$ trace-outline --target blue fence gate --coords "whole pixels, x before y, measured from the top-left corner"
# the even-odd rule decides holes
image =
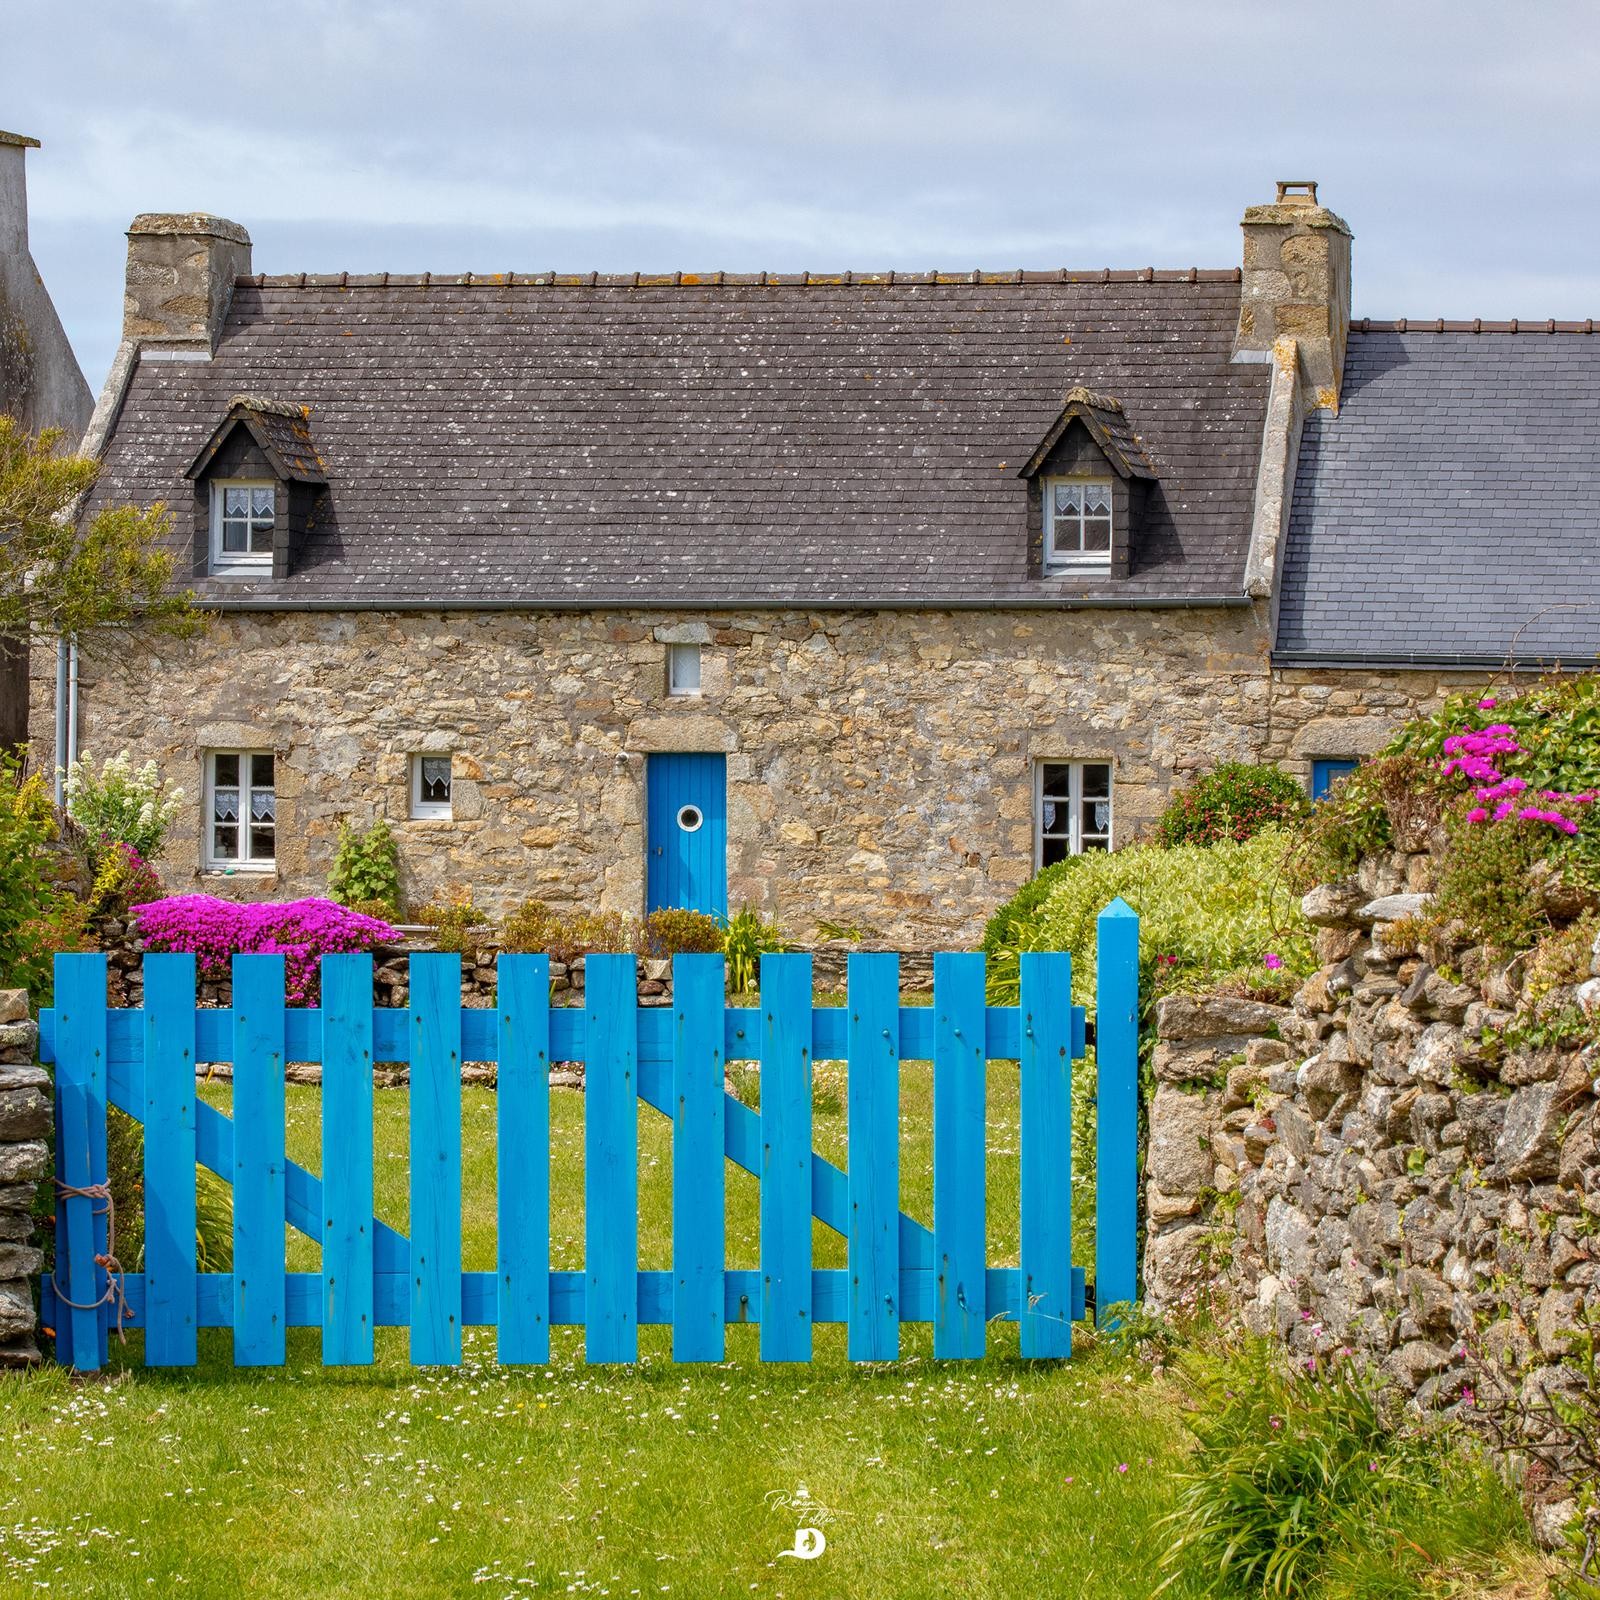
[[[676,956],[671,1008],[639,1009],[632,956],[590,955],[583,1008],[551,1008],[547,956],[501,955],[494,1008],[462,1008],[458,956],[412,956],[408,1009],[374,1007],[371,956],[325,956],[319,1008],[286,1008],[282,956],[234,957],[232,1009],[197,1009],[193,956],[147,955],[143,1009],[108,1009],[103,955],[57,956],[55,1007],[41,1015],[41,1056],[55,1067],[57,1106],[57,1265],[44,1305],[61,1361],[86,1371],[105,1363],[112,1324],[143,1330],[147,1365],[193,1365],[199,1327],[231,1327],[237,1365],[284,1363],[288,1327],[320,1327],[324,1365],[372,1362],[375,1327],[408,1326],[413,1363],[459,1362],[464,1325],[494,1325],[501,1362],[547,1362],[552,1325],[582,1325],[589,1362],[634,1361],[640,1324],[670,1324],[675,1360],[722,1361],[728,1322],[757,1322],[762,1360],[810,1360],[815,1323],[845,1323],[850,1360],[895,1360],[903,1322],[932,1323],[937,1358],[981,1357],[990,1319],[1015,1319],[1024,1356],[1066,1358],[1085,1303],[1085,1269],[1072,1265],[1072,1062],[1085,1054],[1086,1014],[1072,1005],[1070,955],[1023,954],[1017,1007],[987,1006],[982,955],[936,955],[932,1006],[902,1006],[897,955],[851,954],[844,1007],[815,1007],[809,955],[763,957],[756,1006],[727,1005],[722,956]],[[1097,971],[1098,1124],[1095,1284],[1099,1306],[1136,1298],[1137,918],[1118,900],[1100,916]],[[462,1271],[461,1062],[497,1062],[497,1260],[494,1272]],[[584,1061],[585,1267],[551,1270],[549,1063]],[[1020,1247],[1017,1265],[989,1266],[986,1248],[986,1078],[992,1061],[1014,1062],[1020,1075]],[[409,1238],[374,1215],[374,1061],[410,1063]],[[107,1248],[106,1115],[109,1103],[143,1124],[145,1237],[142,1271],[121,1272]],[[672,1120],[672,1268],[639,1270],[638,1099]],[[932,1227],[900,1210],[900,1063],[933,1063]],[[321,1176],[285,1158],[285,1062],[322,1063]],[[196,1163],[232,1184],[233,1271],[200,1271],[196,1243]],[[846,1061],[847,1162],[843,1171],[812,1150],[812,1063]],[[729,1269],[725,1257],[725,1171],[729,1160],[759,1179],[759,1270]],[[196,1062],[233,1063],[231,1118],[196,1096]],[[760,1112],[724,1092],[726,1062],[760,1062]],[[813,1267],[812,1218],[847,1238],[847,1268]],[[286,1271],[285,1222],[321,1245],[320,1272]]]

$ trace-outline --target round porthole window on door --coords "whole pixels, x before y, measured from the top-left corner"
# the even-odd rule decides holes
[[[702,812],[696,805],[686,804],[680,808],[677,814],[677,821],[679,826],[684,832],[692,833],[700,829],[704,820]]]

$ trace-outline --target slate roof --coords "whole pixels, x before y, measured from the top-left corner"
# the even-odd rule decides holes
[[[410,279],[348,276],[240,279],[216,355],[210,362],[141,360],[129,385],[92,503],[190,499],[182,474],[240,393],[304,406],[329,483],[293,576],[271,585],[200,583],[206,597],[227,604],[574,606],[660,604],[1172,603],[1240,598],[1270,369],[1229,362],[1240,299],[1239,272],[948,275]],[[1078,385],[1115,397],[1158,479],[1127,580],[1028,577],[1025,484],[1016,473]]]
[[[1278,660],[1500,664],[1511,656],[1524,665],[1589,662],[1600,654],[1600,341],[1581,324],[1520,323],[1474,333],[1471,325],[1357,324],[1351,327],[1340,412],[1311,414],[1303,435],[1287,545],[1275,655]]]

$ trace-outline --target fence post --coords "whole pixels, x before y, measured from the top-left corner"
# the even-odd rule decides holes
[[[1070,955],[1064,952],[1023,952],[1020,957],[1019,1161],[1021,1301],[1018,1308],[1020,1352],[1024,1358],[1069,1358],[1072,1349],[1071,1106],[1072,1015]]]
[[[280,954],[236,954],[233,958],[233,1206],[234,1210],[233,1289],[234,1363],[239,1366],[282,1365],[286,1358],[287,1305],[285,1239],[286,1196],[285,999],[285,957]]]
[[[56,955],[54,963],[58,1181],[73,1190],[93,1190],[107,1183],[106,1110],[107,1041],[106,956],[102,953]],[[107,1281],[106,1269],[95,1259],[107,1252],[107,1205],[91,1194],[63,1195],[57,1202],[56,1281],[59,1286],[56,1318],[58,1358],[80,1371],[100,1370],[108,1356],[103,1308]]]
[[[761,1060],[760,1099],[761,1152],[759,1237],[761,1282],[760,1357],[762,1361],[809,1361],[812,1356],[812,1241],[813,1155],[812,1092],[813,994],[812,957],[807,954],[766,954],[760,958]]]
[[[585,1360],[590,1363],[635,1362],[638,1357],[638,1040],[636,963],[632,954],[594,953],[586,956],[584,1038],[585,1062]]]
[[[144,1059],[145,1361],[148,1366],[194,1366],[197,1359],[198,1303],[196,1141],[196,959],[193,953],[148,954],[144,960]]]
[[[458,953],[419,953],[410,957],[410,1226],[411,1230],[410,1353],[412,1364],[460,1365],[462,1349],[461,1138],[461,959]]]
[[[1096,1055],[1097,1105],[1096,1314],[1103,1326],[1107,1306],[1137,1300],[1137,1144],[1139,1012],[1139,918],[1120,896],[1104,908],[1097,921]]]

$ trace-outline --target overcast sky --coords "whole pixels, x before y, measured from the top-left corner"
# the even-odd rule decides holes
[[[1357,316],[1600,316],[1600,37],[1594,0],[1513,5],[1211,0],[1081,0],[646,4],[639,0],[277,1],[268,9],[212,0],[78,0],[69,6],[7,7],[0,50],[0,126],[44,141],[29,157],[33,251],[92,384],[99,387],[118,337],[125,226],[137,211],[211,210],[249,228],[257,271],[967,268],[1236,265],[1243,206],[1271,198],[1275,178],[1312,178],[1354,229]]]

